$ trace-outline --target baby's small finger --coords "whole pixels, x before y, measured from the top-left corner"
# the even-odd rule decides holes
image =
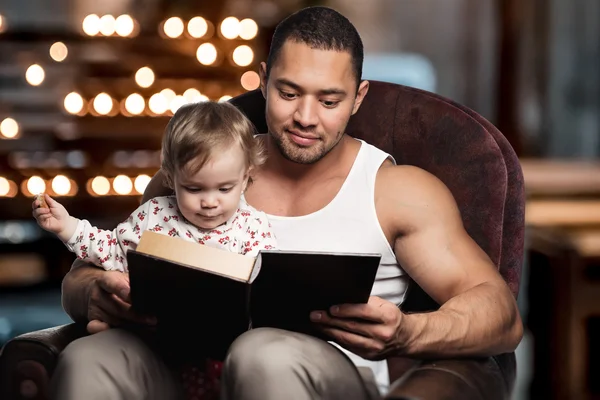
[[[36,218],[50,213],[50,210],[46,208],[37,208],[32,211],[33,216],[36,217]]]
[[[42,215],[39,217],[37,219],[38,222],[43,225],[47,223],[51,218],[51,215],[49,214],[45,214],[47,215]]]
[[[48,206],[46,202],[46,195],[44,194],[39,194],[35,196],[35,200],[37,204],[37,207],[44,208],[48,208]]]

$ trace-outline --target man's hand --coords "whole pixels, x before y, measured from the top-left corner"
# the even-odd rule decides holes
[[[134,313],[131,307],[129,295],[130,291],[129,279],[127,274],[115,271],[106,271],[97,278],[93,282],[89,289],[88,302],[88,322],[87,329],[90,334],[96,333],[113,327],[125,325],[142,325],[151,326],[156,324],[155,318],[143,316]]]
[[[375,296],[371,296],[367,304],[349,304],[332,307],[328,313],[324,311],[316,311],[310,314],[311,320],[326,334],[334,341],[348,350],[366,359],[373,360],[381,360],[397,352],[401,346],[398,339],[403,315],[397,306],[392,303]]]

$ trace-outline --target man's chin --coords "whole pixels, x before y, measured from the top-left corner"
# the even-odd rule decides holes
[[[289,161],[300,164],[305,164],[307,165],[312,164],[320,160],[322,157],[321,143],[317,143],[311,146],[303,146],[289,140],[285,140],[277,143],[280,152],[283,157]]]
[[[308,165],[313,164],[317,162],[322,159],[324,155],[322,150],[317,147],[301,147],[295,146],[286,152],[282,152],[284,157],[290,161],[300,164]]]

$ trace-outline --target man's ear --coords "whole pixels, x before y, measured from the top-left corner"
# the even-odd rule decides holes
[[[259,67],[260,85],[260,89],[262,93],[264,98],[266,99],[267,87],[267,83],[268,79],[267,74],[267,67],[265,62],[261,62],[260,66]]]
[[[369,81],[365,80],[363,80],[360,84],[358,89],[353,108],[352,113],[353,116],[359,109],[364,99],[368,92],[369,88]]]

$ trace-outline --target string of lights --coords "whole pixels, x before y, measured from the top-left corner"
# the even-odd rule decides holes
[[[41,39],[35,46],[46,46],[45,58],[31,50],[26,66],[19,62],[23,81],[33,90],[46,91],[58,96],[56,106],[58,116],[63,115],[53,129],[60,140],[78,140],[86,137],[85,128],[90,126],[90,118],[100,120],[123,117],[141,121],[145,118],[170,117],[184,104],[210,100],[225,101],[240,93],[258,88],[259,76],[252,66],[256,59],[255,40],[259,33],[259,26],[253,19],[230,16],[216,22],[198,15],[187,18],[168,15],[157,24],[153,35],[133,15],[89,14],[82,18],[77,38],[68,36],[49,41]],[[79,167],[57,160],[66,158],[46,155],[42,163],[30,162],[22,151],[8,153],[8,166],[13,172],[0,172],[0,198],[29,197],[44,192],[57,197],[73,197],[82,191],[93,197],[112,196],[138,196],[142,194],[154,170],[159,166],[155,161],[143,164],[118,162],[118,158],[134,160],[130,152],[114,152],[114,162],[103,161],[92,164],[83,161]],[[91,46],[105,45],[129,55],[125,46],[152,46],[157,40],[172,44],[166,47],[177,54],[172,58],[188,57],[205,76],[204,80],[191,76],[189,68],[179,76],[165,71],[166,62],[155,57],[136,57],[140,64],[132,69],[128,77],[101,70],[99,77],[95,77],[99,66],[88,59]],[[23,112],[10,112],[10,108],[0,107],[0,141],[22,141],[31,135],[32,119]],[[56,69],[60,64],[72,69],[76,73],[56,90]],[[0,13],[0,40],[11,33],[11,23]],[[215,74],[206,72],[219,66],[220,83]],[[86,154],[81,150],[69,145],[70,153]],[[231,76],[237,76],[237,88],[230,83]],[[128,60],[123,68],[132,68]],[[79,168],[83,173],[73,173]],[[145,152],[140,148],[137,153]]]

